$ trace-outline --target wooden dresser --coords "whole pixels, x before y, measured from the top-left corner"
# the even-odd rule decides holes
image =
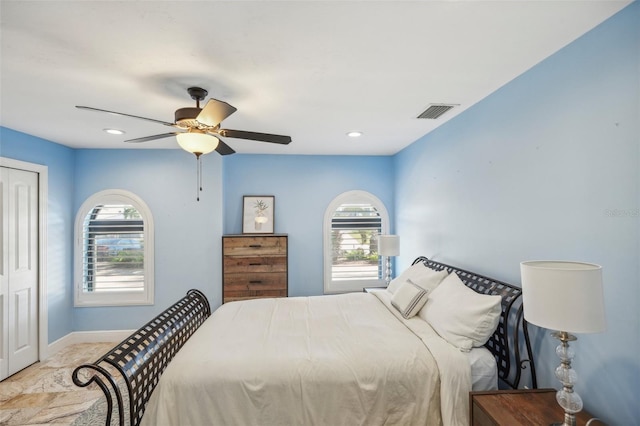
[[[272,297],[286,297],[288,293],[288,237],[284,234],[272,234],[266,235],[244,234],[242,235],[226,235],[222,236],[223,246],[223,274],[222,297],[223,303],[236,300]]]

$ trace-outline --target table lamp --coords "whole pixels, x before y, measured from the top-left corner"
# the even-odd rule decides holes
[[[524,316],[527,321],[538,326],[556,331],[551,335],[561,341],[555,351],[560,359],[560,364],[555,371],[555,375],[564,387],[556,393],[556,401],[565,410],[564,422],[555,424],[567,426],[576,426],[576,414],[583,409],[583,401],[573,388],[578,376],[571,366],[571,362],[575,354],[568,342],[578,340],[572,333],[597,333],[605,330],[605,316],[601,266],[595,264],[567,261],[526,261],[521,263],[521,272]]]
[[[386,286],[388,287],[391,280],[391,263],[390,258],[394,256],[398,256],[400,254],[399,247],[399,236],[395,235],[378,235],[378,247],[379,255],[386,256],[386,271],[385,278]]]

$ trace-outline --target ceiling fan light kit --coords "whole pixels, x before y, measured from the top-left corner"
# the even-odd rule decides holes
[[[191,130],[188,132],[176,134],[177,141],[180,147],[184,150],[197,156],[210,153],[216,149],[219,143],[219,139],[215,137],[198,130]]]
[[[288,144],[292,141],[290,136],[278,135],[220,128],[221,122],[236,111],[236,108],[223,101],[210,98],[204,108],[200,108],[200,101],[204,100],[208,93],[205,89],[197,87],[191,87],[186,90],[192,99],[196,100],[196,107],[187,107],[176,110],[174,114],[175,119],[174,123],[118,112],[84,106],[76,106],[76,108],[119,115],[153,122],[181,130],[182,131],[166,133],[126,140],[129,143],[139,143],[168,137],[175,136],[180,147],[186,151],[195,154],[198,160],[198,181],[201,182],[201,169],[200,156],[216,150],[220,155],[229,155],[236,152],[222,140],[220,136],[264,142],[282,144]],[[203,190],[200,183],[199,191]]]

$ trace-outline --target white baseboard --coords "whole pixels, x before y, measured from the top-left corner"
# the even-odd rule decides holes
[[[53,342],[48,345],[45,359],[53,355],[71,345],[81,343],[113,342],[114,345],[120,342],[132,334],[136,330],[105,330],[101,331],[86,331],[72,332]]]

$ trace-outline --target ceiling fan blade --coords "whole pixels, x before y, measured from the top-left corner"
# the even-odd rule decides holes
[[[175,127],[175,124],[159,120],[144,117],[123,113],[117,112],[101,109],[91,107],[83,106],[76,106],[76,108],[88,110],[92,111],[103,112],[123,116],[135,118],[153,122],[158,123],[163,125]]]
[[[258,141],[281,144],[289,144],[291,141],[291,137],[287,136],[270,134],[236,130],[226,129],[220,129],[218,133],[222,136],[236,138]]]
[[[218,145],[215,150],[221,155],[228,155],[233,154],[237,151],[234,150],[224,142],[220,139],[218,138],[219,142]]]
[[[211,98],[196,118],[198,122],[207,126],[214,127],[221,123],[226,118],[232,114],[237,110],[236,108],[223,101],[221,101]]]
[[[149,136],[138,138],[126,140],[123,142],[132,143],[138,143],[150,141],[163,138],[174,136],[179,134],[181,132],[173,132],[171,133],[167,133]]]

